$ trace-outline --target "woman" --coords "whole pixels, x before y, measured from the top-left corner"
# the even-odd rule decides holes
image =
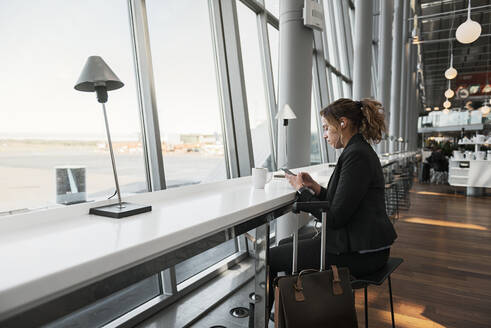
[[[327,214],[326,264],[349,268],[351,275],[360,277],[377,271],[385,265],[389,256],[391,246],[397,236],[392,224],[387,216],[385,207],[384,178],[379,158],[369,143],[378,143],[386,129],[381,103],[371,99],[356,101],[348,99],[339,99],[320,112],[324,131],[324,137],[334,149],[344,148],[330,179],[327,189],[322,187],[307,173],[300,173],[296,176],[290,175],[285,176],[298,193],[298,201],[327,200],[330,204]],[[298,259],[298,270],[320,267],[320,235],[310,235],[299,236]],[[281,271],[291,272],[292,258],[292,244],[291,239],[280,241],[278,246],[270,249],[270,278],[273,279]],[[321,212],[311,213],[321,219]],[[274,299],[270,296],[270,306]]]

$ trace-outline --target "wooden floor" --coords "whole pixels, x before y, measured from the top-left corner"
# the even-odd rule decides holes
[[[391,251],[391,256],[403,257],[404,262],[392,276],[392,287],[394,299],[396,327],[453,327],[466,328],[491,327],[491,197],[466,197],[462,194],[454,194],[455,189],[449,186],[415,184],[410,194],[411,206],[409,210],[401,212],[400,218],[395,225],[398,237]],[[369,287],[369,327],[390,327],[390,311],[388,295],[388,288],[385,283],[382,287]],[[359,290],[355,296],[360,327],[364,327],[363,291]]]

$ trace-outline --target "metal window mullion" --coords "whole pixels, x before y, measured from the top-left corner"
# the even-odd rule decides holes
[[[146,168],[148,188],[149,191],[161,190],[166,188],[164,169],[161,144],[157,105],[156,104],[155,87],[150,47],[150,43],[148,27],[148,22],[146,13],[145,0],[128,0],[128,9],[129,13],[130,29],[135,67],[137,93],[142,129],[142,137]]]
[[[319,118],[319,109],[326,107],[330,101],[328,90],[328,83],[327,85],[328,78],[326,72],[325,56],[323,52],[324,47],[323,44],[323,33],[318,31],[314,31],[314,42],[313,75],[314,79],[313,82],[314,98],[316,102],[316,113],[315,118],[319,141],[321,154],[321,160],[323,163],[328,162],[329,158],[328,154],[327,145],[324,139],[322,138],[323,134],[322,124]]]
[[[135,65],[136,82],[141,121],[142,122],[144,151],[147,170],[148,190],[153,191],[161,190],[166,188],[165,177],[160,135],[160,130],[158,118],[158,110],[156,102],[155,89],[155,84],[153,74],[148,23],[145,0],[128,0],[128,7],[130,22],[131,35]],[[172,267],[165,270],[161,273],[159,281],[163,294],[170,295],[177,293],[177,285],[175,279],[175,268]],[[169,277],[174,277],[174,279],[169,279]]]
[[[342,1],[333,1],[333,5],[335,13],[336,25],[335,32],[337,40],[339,45],[340,46],[335,49],[339,49],[340,54],[339,59],[340,57],[340,70],[346,75],[351,76],[350,71],[347,47],[346,44],[346,35],[343,19]]]
[[[318,64],[318,69],[322,68],[324,72],[328,71],[325,75],[326,75],[327,86],[326,90],[327,94],[327,98],[320,98],[323,99],[327,99],[327,103],[322,103],[322,107],[326,106],[334,100],[333,92],[332,87],[332,82],[331,73],[332,71],[330,67],[326,65],[330,58],[329,54],[329,50],[327,38],[327,31],[326,27],[327,25],[325,17],[326,17],[326,11],[324,7],[324,1],[319,1],[324,15],[322,16],[324,29],[320,34],[321,38],[319,42],[323,43],[321,48],[324,52],[324,58],[326,62],[322,65]],[[315,35],[318,33],[314,31],[314,47],[317,48],[316,43]],[[321,132],[323,132],[322,127],[321,128]]]
[[[235,142],[235,135],[233,125],[233,119],[231,116],[231,110],[230,91],[228,87],[228,81],[224,38],[223,33],[219,4],[215,1],[209,0],[208,4],[212,41],[215,64],[216,79],[220,110],[220,117],[223,139],[227,178],[239,177],[237,152]]]
[[[238,151],[236,143],[236,138],[234,126],[234,117],[232,107],[232,97],[230,87],[229,75],[227,61],[227,56],[221,11],[220,0],[209,0],[210,19],[212,30],[212,37],[214,48],[217,71],[218,82],[222,116],[223,128],[225,132],[225,140],[227,156],[227,161],[230,177],[235,178],[240,176],[239,166]]]
[[[324,8],[324,11],[325,15],[329,15],[330,32],[331,38],[333,42],[333,49],[339,49],[337,40],[336,36],[335,17],[333,6],[333,2],[329,0],[325,0],[325,3],[327,3],[327,8]],[[334,61],[333,65],[337,68],[341,67],[340,66],[340,63],[339,52],[335,50],[333,55]],[[330,59],[326,57],[326,60],[330,61]],[[326,45],[327,47],[327,42]]]
[[[235,155],[237,159],[238,172],[238,176],[247,176],[251,174],[251,169],[254,165],[254,160],[248,111],[241,48],[236,4],[236,0],[210,0],[214,8],[219,9],[219,15],[221,24],[220,29],[222,33],[225,59],[223,63],[225,66],[228,90],[227,95],[231,106],[223,108],[228,112],[226,115],[232,119],[226,123],[233,129]],[[229,139],[229,145],[233,142]]]
[[[352,70],[354,59],[353,36],[352,27],[349,15],[350,10],[351,10],[348,3],[347,2],[343,2],[343,18],[345,29],[346,37],[346,41],[348,57],[348,61],[350,69],[349,76],[351,80],[352,78]]]
[[[374,99],[378,93],[377,86],[378,88],[378,71],[377,58],[378,60],[376,45],[372,44],[371,49],[372,53],[371,68],[372,81],[370,82],[372,83],[371,88],[371,94]]]
[[[262,65],[263,79],[265,87],[265,92],[266,102],[268,105],[268,128],[270,140],[270,147],[272,159],[272,166],[274,171],[278,168],[276,167],[277,131],[277,122],[275,118],[277,112],[272,65],[269,39],[267,21],[265,13],[264,12],[257,15],[257,20],[261,60]]]

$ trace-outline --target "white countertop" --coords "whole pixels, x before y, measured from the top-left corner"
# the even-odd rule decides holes
[[[152,205],[152,212],[121,219],[112,219],[88,214],[89,208],[114,203],[114,200],[74,205],[67,207],[22,214],[0,217],[0,262],[3,268],[0,280],[0,320],[22,308],[31,307],[76,289],[107,276],[247,220],[282,206],[294,199],[294,190],[285,179],[273,179],[264,190],[253,189],[250,177],[185,187],[125,197],[123,201]],[[306,169],[322,182],[326,183],[333,169],[323,164]]]
[[[285,205],[294,199],[294,190],[285,179],[273,179],[264,190],[253,189],[250,176],[220,182],[183,187],[125,197],[123,201],[152,205],[152,212],[121,219],[113,219],[88,214],[89,208],[114,203],[115,199],[0,217],[0,261],[3,269],[0,274],[0,321],[18,312],[45,302],[165,253]],[[326,185],[334,168],[322,164],[296,170],[310,172],[319,183]],[[398,155],[394,157],[381,159],[382,163],[405,157]]]

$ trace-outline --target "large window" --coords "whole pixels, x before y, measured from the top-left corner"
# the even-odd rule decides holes
[[[226,173],[216,74],[208,6],[208,0],[175,0],[171,1],[149,0],[147,4],[148,19],[159,121],[161,135],[166,182],[168,187],[227,179]]]
[[[255,167],[266,167],[272,169],[270,136],[268,127],[266,97],[263,75],[261,67],[261,63],[257,25],[257,18],[255,13],[248,8],[241,2],[237,2],[237,10],[240,35],[244,75],[250,126],[254,157],[254,163]]]
[[[0,1],[0,60],[2,64],[0,84],[0,200],[0,212],[50,206],[55,203],[69,203],[86,199],[106,198],[114,193],[114,183],[101,106],[97,101],[94,93],[83,93],[73,89],[88,56],[100,55],[126,85],[121,89],[110,92],[107,107],[109,124],[113,140],[120,183],[123,193],[147,191],[144,171],[139,114],[136,95],[135,80],[126,1],[116,0],[101,1],[97,0],[75,1],[53,0],[39,1]],[[56,180],[55,167],[63,167],[71,178]],[[62,194],[57,198],[57,188]]]

